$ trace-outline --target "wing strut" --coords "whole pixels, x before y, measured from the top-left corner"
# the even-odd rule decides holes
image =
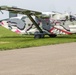
[[[32,22],[40,32],[40,33],[44,33],[43,32],[42,30],[39,26],[31,16],[32,15],[26,14]]]

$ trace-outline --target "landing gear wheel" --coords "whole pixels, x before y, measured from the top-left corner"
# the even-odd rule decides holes
[[[57,36],[56,34],[48,34],[50,35],[48,36],[53,38]]]
[[[41,38],[42,37],[38,34],[34,34],[34,38],[37,39]]]
[[[44,38],[44,34],[40,33],[41,34],[34,34],[34,37],[35,39]]]

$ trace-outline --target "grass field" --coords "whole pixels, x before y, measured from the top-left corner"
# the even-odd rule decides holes
[[[47,35],[45,38],[41,39],[34,39],[33,35],[19,35],[10,31],[11,30],[8,30],[0,26],[0,50],[6,50],[15,49],[24,48],[31,47],[42,46],[54,44],[66,43],[71,42],[76,42],[76,35],[75,34],[73,35],[59,35],[55,38],[49,38]]]

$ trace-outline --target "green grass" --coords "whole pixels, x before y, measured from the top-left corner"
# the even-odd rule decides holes
[[[59,35],[55,38],[49,38],[47,35],[45,38],[41,39],[34,39],[34,36],[32,35],[19,35],[13,32],[11,32],[11,31],[4,28],[0,26],[0,50],[5,50],[9,49],[7,50],[14,49],[24,48],[31,47],[42,46],[54,44],[66,43],[71,42],[76,42],[76,35],[75,34],[73,35]]]

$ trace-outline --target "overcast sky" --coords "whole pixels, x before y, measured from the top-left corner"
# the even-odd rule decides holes
[[[76,0],[0,0],[0,6],[4,5],[11,6],[16,6],[22,8],[34,10],[39,11],[41,11],[46,12],[44,11],[48,12],[52,11],[65,12],[65,11],[74,13],[75,15],[76,11]],[[8,14],[6,11],[3,16],[0,12],[0,19],[5,18],[9,17],[8,16]]]

